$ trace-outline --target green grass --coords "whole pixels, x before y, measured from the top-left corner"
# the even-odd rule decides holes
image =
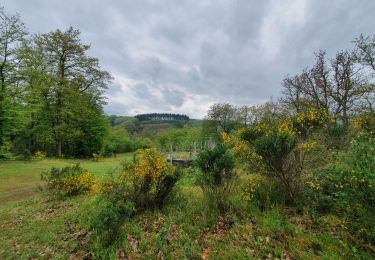
[[[98,176],[101,176],[108,172],[116,170],[120,165],[121,161],[132,158],[132,153],[121,154],[116,157],[102,159],[98,162],[93,162],[92,160],[84,159],[79,160],[77,159],[47,159],[28,161],[0,161],[0,205],[4,205],[10,203],[32,196],[38,192],[38,185],[40,185],[40,177],[41,173],[53,167],[60,167],[72,165],[79,163],[84,168],[94,173]]]
[[[3,201],[0,207],[0,259],[59,259],[91,257],[105,259],[114,259],[126,256],[132,259],[264,259],[374,259],[374,253],[363,245],[353,242],[349,231],[334,225],[334,217],[326,216],[313,217],[307,213],[300,214],[280,208],[273,208],[262,212],[253,205],[238,199],[233,201],[233,206],[226,216],[221,216],[216,213],[210,213],[201,190],[195,183],[195,176],[193,170],[187,174],[177,183],[177,189],[164,208],[158,210],[142,212],[130,218],[126,219],[120,230],[118,239],[111,245],[107,247],[102,246],[90,230],[92,217],[98,209],[97,198],[83,195],[60,201],[50,200],[45,194],[37,192],[36,188],[40,181],[40,173],[53,166],[58,167],[74,164],[80,162],[82,166],[100,176],[117,168],[122,160],[132,158],[131,153],[95,162],[87,160],[60,160],[56,159],[27,162],[14,161],[1,163],[1,178],[7,180],[7,184],[0,182],[0,197]],[[23,189],[28,192],[19,194]]]

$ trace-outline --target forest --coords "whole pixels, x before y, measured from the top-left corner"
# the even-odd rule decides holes
[[[80,31],[72,27],[39,34],[29,34],[19,14],[9,14],[1,7],[0,19],[0,259],[259,259],[375,259],[375,36],[358,35],[353,41],[351,49],[341,50],[330,56],[323,50],[316,50],[313,62],[302,68],[299,73],[285,76],[281,83],[279,99],[255,105],[238,105],[223,101],[211,105],[203,119],[192,119],[187,115],[171,111],[135,115],[108,115],[103,111],[106,104],[105,91],[111,86],[112,76],[101,67],[98,59],[89,55],[90,44],[82,42]],[[189,167],[173,166],[172,158],[189,161]]]

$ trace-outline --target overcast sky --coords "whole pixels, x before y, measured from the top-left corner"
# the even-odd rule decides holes
[[[312,63],[314,51],[325,49],[331,57],[336,51],[353,47],[352,41],[361,33],[367,35],[375,35],[375,0],[261,0],[168,0],[162,1],[116,0],[1,0],[8,14],[18,12],[29,31],[33,33],[44,33],[58,28],[64,30],[71,25],[82,32],[81,38],[86,43],[91,43],[90,55],[98,57],[103,68],[111,73],[114,79],[106,94],[108,105],[104,108],[107,114],[128,115],[150,112],[170,112],[186,114],[194,118],[204,117],[209,106],[217,102],[229,102],[240,105],[245,104],[259,104],[271,98],[277,99],[280,95],[282,78],[287,74],[297,73]]]

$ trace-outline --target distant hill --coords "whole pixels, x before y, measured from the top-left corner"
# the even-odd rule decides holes
[[[134,117],[141,121],[187,121],[190,119],[187,115],[170,113],[151,113],[147,114],[139,114]]]
[[[140,117],[146,121],[140,120],[138,116],[133,117],[129,116],[122,116],[112,115],[107,117],[111,125],[115,129],[125,129],[129,134],[133,135],[142,136],[146,136],[151,137],[162,131],[175,128],[192,127],[201,127],[203,120],[195,119],[191,119],[187,116],[176,114],[158,114],[154,113],[152,114],[144,114],[147,115],[152,115],[152,117]],[[153,115],[164,115],[161,117]]]

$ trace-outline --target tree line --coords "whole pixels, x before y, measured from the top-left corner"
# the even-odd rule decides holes
[[[188,121],[189,119],[188,115],[169,113],[150,113],[148,114],[141,114],[134,116],[140,121],[183,121]]]
[[[4,9],[0,7],[0,158],[7,158],[14,154],[20,154],[29,155],[41,150],[55,156],[87,156],[100,150],[108,125],[102,109],[105,102],[103,93],[111,79],[111,75],[100,67],[98,59],[87,54],[90,46],[81,42],[80,31],[70,27],[66,31],[57,30],[41,34],[29,34],[19,15],[7,14]]]

